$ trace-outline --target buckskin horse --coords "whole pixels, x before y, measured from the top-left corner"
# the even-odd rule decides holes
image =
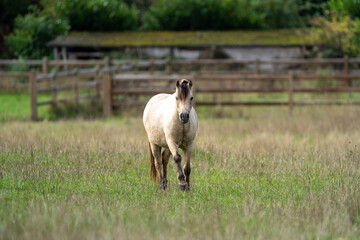
[[[192,81],[187,79],[183,79],[176,82],[176,89],[174,94],[157,94],[150,99],[145,108],[143,116],[143,123],[148,137],[150,156],[150,174],[152,182],[159,182],[161,189],[165,190],[167,187],[167,166],[171,155],[172,155],[177,168],[180,190],[190,190],[190,175],[191,171],[190,162],[191,155],[198,127],[198,121],[196,112],[193,105]],[[184,172],[181,166],[181,162],[182,158],[179,153],[179,149],[183,149],[185,163],[184,168]]]

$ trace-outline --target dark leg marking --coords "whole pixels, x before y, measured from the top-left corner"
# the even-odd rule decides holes
[[[178,153],[174,158],[175,163],[181,163],[182,158],[181,157]]]
[[[187,191],[190,190],[190,177],[191,169],[189,165],[186,165],[184,168],[185,179],[187,184],[186,187],[185,191],[186,189]]]
[[[186,190],[186,187],[187,183],[186,183],[184,174],[182,170],[181,163],[181,157],[178,153],[176,156],[175,154],[174,160],[177,166],[178,174],[178,178],[180,182],[179,185],[180,185],[180,189],[182,190]]]

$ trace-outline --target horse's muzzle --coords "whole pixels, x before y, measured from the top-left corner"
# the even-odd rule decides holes
[[[189,120],[189,113],[181,113],[179,117],[181,122],[184,124],[188,122]]]

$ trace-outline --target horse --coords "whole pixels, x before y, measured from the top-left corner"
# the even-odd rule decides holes
[[[143,123],[149,141],[150,163],[150,175],[151,179],[154,183],[159,182],[162,190],[167,189],[167,167],[170,156],[172,155],[177,168],[177,176],[179,180],[179,185],[181,190],[190,190],[190,172],[191,174],[190,160],[198,127],[198,120],[196,112],[193,106],[192,81],[187,79],[183,79],[176,82],[176,88],[174,94],[166,94],[162,93],[154,96],[147,102],[143,115]],[[185,157],[184,172],[180,164],[182,159],[179,153],[179,148],[182,149]],[[164,149],[162,153],[162,148]]]

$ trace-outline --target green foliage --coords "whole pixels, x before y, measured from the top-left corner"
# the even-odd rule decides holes
[[[316,54],[320,55],[320,57],[341,57],[347,55],[351,57],[358,56],[360,52],[360,20],[357,19],[353,20],[349,16],[345,15],[337,16],[334,13],[330,20],[323,18],[318,18],[311,22],[317,28],[314,28],[311,34],[311,38],[314,44],[316,44],[315,51]]]
[[[339,16],[344,14],[359,18],[360,16],[360,1],[358,0],[330,0],[329,3],[329,10],[330,10]]]
[[[299,14],[300,10],[299,4],[297,0],[284,0],[286,1],[278,0],[268,0],[264,1],[255,1],[257,4],[253,6],[255,9],[255,15],[263,15],[263,18],[261,22],[261,28],[265,29],[272,28],[286,28],[299,27],[304,25],[301,18]],[[245,0],[240,1],[246,1]]]
[[[72,30],[104,31],[112,31],[116,30],[120,31],[125,30],[132,30],[137,29],[139,25],[138,18],[138,10],[134,6],[128,7],[124,2],[113,0],[92,0],[88,1],[84,0],[62,0],[57,2],[57,12],[64,17],[68,19]]]
[[[37,9],[33,7],[33,11],[24,16],[18,16],[15,21],[15,28],[14,32],[6,37],[6,43],[10,51],[13,55],[17,57],[30,58],[40,58],[45,55],[49,55],[49,50],[46,46],[47,42],[53,39],[57,36],[64,33],[68,30],[68,26],[66,22],[60,19],[56,19],[47,14],[43,14]]]
[[[324,11],[324,10],[328,8],[328,0],[298,0],[298,2],[300,10],[300,16],[304,17],[307,20],[312,18],[315,16],[323,15]]]
[[[156,2],[144,16],[144,29],[153,30],[209,30],[232,29],[269,29],[274,28],[297,27],[304,25],[304,23],[299,15],[301,8],[297,0],[289,0],[285,1],[277,0],[255,1],[235,0],[227,0],[223,1],[211,0],[160,0]]]
[[[13,27],[13,22],[15,18],[19,15],[24,14],[28,11],[28,7],[32,4],[34,4],[38,2],[37,0],[15,0],[17,1],[11,0],[1,0],[0,3],[0,26],[7,25],[11,28]]]
[[[129,6],[135,5],[137,9],[141,12],[144,12],[148,10],[153,2],[157,1],[155,0],[123,0],[123,2],[127,4]]]

